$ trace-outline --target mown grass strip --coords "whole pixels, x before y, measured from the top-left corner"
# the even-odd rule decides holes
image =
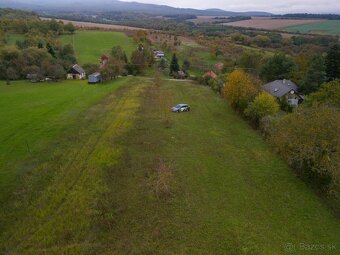
[[[75,137],[71,133],[72,144],[62,144],[55,153],[56,157],[50,161],[42,163],[33,174],[44,174],[40,171],[53,172],[48,186],[37,195],[26,208],[17,208],[26,210],[22,216],[3,237],[5,241],[1,248],[13,254],[39,254],[38,251],[46,251],[50,248],[60,252],[69,251],[73,254],[83,254],[78,244],[87,242],[93,238],[91,231],[94,219],[101,214],[96,208],[101,196],[107,188],[103,180],[103,171],[108,167],[116,164],[120,156],[120,148],[114,142],[115,138],[125,132],[133,125],[134,115],[139,106],[137,95],[141,92],[142,86],[135,85],[121,90],[119,95],[113,94],[101,103],[91,108],[86,116]],[[70,247],[75,247],[74,251],[70,251]]]
[[[98,224],[100,229],[105,229],[98,238],[96,242],[102,242],[107,254],[137,253],[150,254],[285,254],[285,244],[290,243],[298,246],[300,242],[307,243],[340,244],[336,234],[340,228],[338,221],[303,182],[296,178],[284,162],[280,160],[262,140],[260,136],[232,111],[230,107],[206,87],[169,81],[162,87],[149,86],[142,95],[143,101],[135,128],[119,138],[119,142],[124,148],[121,161],[107,172],[106,180],[108,189],[105,202],[101,210],[105,216]],[[160,171],[159,161],[165,162],[168,181],[166,186],[170,185],[170,195],[159,195],[154,187]],[[191,113],[177,114],[169,114],[169,106],[178,103],[189,103],[192,107]]]

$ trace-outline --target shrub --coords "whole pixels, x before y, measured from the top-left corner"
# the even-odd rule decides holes
[[[314,105],[311,107],[302,107],[280,119],[270,131],[269,141],[275,146],[278,152],[298,173],[314,182],[329,193],[334,194],[340,192],[340,112],[335,108],[324,105]]]
[[[305,103],[308,105],[319,104],[326,104],[330,106],[338,107],[339,109],[340,105],[340,80],[337,80],[326,83],[324,83],[318,91],[312,94],[310,94]]]
[[[167,198],[172,195],[173,191],[172,184],[174,180],[174,177],[173,172],[169,165],[168,165],[161,159],[160,158],[157,164],[156,173],[153,183],[153,187],[154,191],[159,198]]]
[[[269,94],[265,92],[261,92],[255,99],[248,107],[245,111],[245,115],[251,119],[257,124],[259,124],[259,120],[264,117],[269,115],[273,115],[277,113],[278,112],[280,107],[277,101],[274,97]]]

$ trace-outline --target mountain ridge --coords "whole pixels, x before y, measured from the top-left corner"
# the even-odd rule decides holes
[[[29,2],[21,0],[0,0],[0,8],[12,8],[36,11],[63,11],[76,5],[78,11],[117,11],[128,12],[143,13],[155,15],[167,15],[190,14],[200,16],[268,16],[272,15],[271,13],[262,11],[252,11],[240,12],[228,11],[216,8],[212,8],[203,10],[191,8],[179,8],[166,5],[148,4],[136,2],[125,2],[117,0],[99,0],[95,2],[92,0],[77,1],[79,0],[59,1],[52,1],[48,0],[41,5],[41,1],[33,0]]]

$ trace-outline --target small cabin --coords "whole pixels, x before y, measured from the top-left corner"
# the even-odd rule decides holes
[[[38,74],[34,73],[31,73],[26,75],[26,79],[30,80],[32,83],[37,82],[39,82],[39,79]]]
[[[77,80],[85,79],[86,75],[86,74],[83,68],[81,67],[77,64],[73,65],[67,73],[67,79],[79,79]]]
[[[102,77],[100,73],[98,72],[96,72],[88,76],[88,83],[90,84],[94,84],[102,82]]]

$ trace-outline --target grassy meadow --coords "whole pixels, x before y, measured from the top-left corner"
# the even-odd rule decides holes
[[[135,50],[136,46],[132,38],[128,36],[122,32],[115,32],[93,31],[78,31],[73,35],[65,35],[61,36],[62,43],[73,45],[75,50],[76,56],[80,64],[89,63],[98,63],[99,58],[102,54],[110,52],[111,48],[115,46],[121,46],[128,56]]]
[[[311,244],[340,245],[339,237],[340,223],[320,200],[262,140],[260,135],[253,130],[220,98],[208,88],[188,82],[166,81],[160,86],[155,86],[150,79],[136,78],[124,78],[102,86],[84,86],[82,82],[32,85],[21,82],[8,86],[1,84],[0,115],[6,125],[0,128],[1,152],[7,154],[2,160],[16,162],[7,171],[11,176],[13,171],[20,172],[19,182],[7,200],[1,201],[0,220],[0,250],[5,254],[222,254],[287,254],[287,242],[299,247],[300,243]],[[191,113],[175,114],[169,112],[169,107],[178,103],[189,103],[192,107]],[[21,142],[30,140],[30,154]],[[310,254],[310,251],[297,250],[297,254]],[[333,254],[334,250],[326,250],[323,254]]]
[[[328,20],[323,22],[317,23],[308,24],[291,26],[285,28],[284,30],[290,32],[310,33],[317,34],[322,34],[327,35],[325,34],[340,36],[340,20]]]
[[[23,81],[14,82],[10,85],[5,85],[5,81],[0,81],[0,119],[1,119],[0,132],[0,197],[7,195],[19,175],[22,174],[31,167],[27,166],[23,169],[15,167],[22,162],[25,158],[29,158],[33,155],[37,155],[42,156],[40,152],[47,149],[53,142],[56,137],[61,134],[70,126],[69,122],[75,119],[82,111],[122,85],[127,80],[116,80],[118,81],[108,83],[102,86],[89,86],[86,81],[66,81],[55,83],[44,83],[34,84],[29,82]]]

